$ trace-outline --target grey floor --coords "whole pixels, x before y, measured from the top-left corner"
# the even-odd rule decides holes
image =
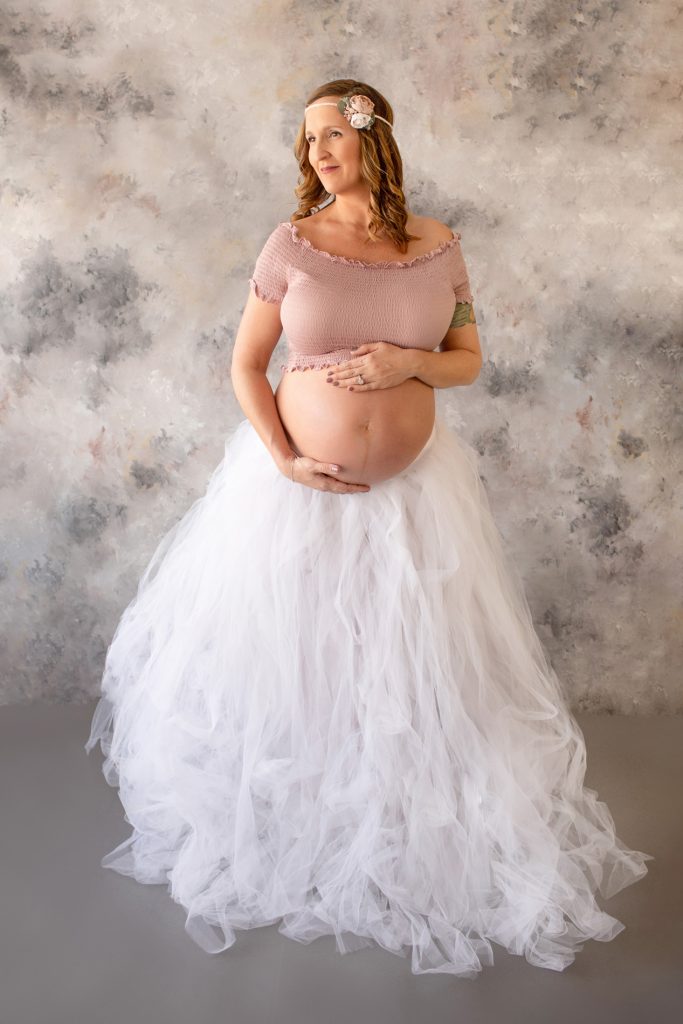
[[[144,886],[99,866],[100,857],[130,834],[116,791],[103,780],[99,747],[86,756],[83,748],[94,705],[37,705],[0,707],[0,931],[0,1021],[4,1024],[156,1024],[297,1022],[321,1024],[439,1021],[574,1024],[666,1024],[683,1021],[683,918],[681,784],[683,777],[683,718],[634,718],[577,716],[588,745],[587,782],[609,806],[623,841],[654,856],[647,877],[601,905],[627,926],[611,943],[588,942],[565,972],[542,970],[494,945],[495,962],[472,980],[442,975],[411,975],[409,961],[376,947],[339,955],[330,936],[305,945],[279,935],[277,925],[241,932],[232,948],[214,956],[206,954],[184,934],[185,911],[170,899],[164,886]]]

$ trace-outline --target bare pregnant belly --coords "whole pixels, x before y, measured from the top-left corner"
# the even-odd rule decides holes
[[[341,384],[337,387],[326,382],[327,367],[283,373],[275,392],[276,405],[291,447],[299,454],[324,462],[333,462],[342,468],[334,477],[347,482],[372,485],[394,476],[412,463],[429,439],[435,421],[435,401],[432,387],[413,377],[394,387],[361,392],[349,390]]]

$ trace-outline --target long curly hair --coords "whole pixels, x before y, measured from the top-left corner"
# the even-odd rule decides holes
[[[382,230],[393,241],[401,253],[406,253],[408,241],[422,237],[408,233],[405,227],[408,215],[403,187],[403,169],[401,157],[391,128],[378,118],[371,129],[359,130],[360,144],[361,176],[370,187],[370,213],[369,232],[371,239],[376,240]],[[304,116],[294,144],[294,152],[299,165],[300,174],[295,192],[299,205],[291,218],[292,223],[304,218],[330,197],[309,162]],[[373,100],[376,113],[384,117],[393,125],[393,110],[385,97],[369,84],[352,79],[339,79],[321,85],[309,94],[303,106],[307,106],[322,97],[363,93]]]

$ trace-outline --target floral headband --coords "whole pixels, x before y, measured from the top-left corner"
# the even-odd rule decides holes
[[[347,119],[352,126],[358,129],[363,129],[372,127],[376,119],[382,120],[391,128],[391,123],[380,115],[374,113],[374,102],[368,96],[361,94],[348,94],[340,99],[337,103],[326,101],[311,104],[305,108],[304,113],[312,108],[327,105],[336,107]]]

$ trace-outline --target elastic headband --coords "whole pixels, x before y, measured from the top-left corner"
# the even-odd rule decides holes
[[[329,101],[316,102],[306,107],[304,113],[313,107],[326,106],[334,106],[344,115],[352,126],[358,129],[366,129],[372,127],[376,119],[382,120],[391,128],[393,127],[389,121],[380,115],[374,113],[374,102],[368,96],[361,94],[347,94],[336,103]]]

